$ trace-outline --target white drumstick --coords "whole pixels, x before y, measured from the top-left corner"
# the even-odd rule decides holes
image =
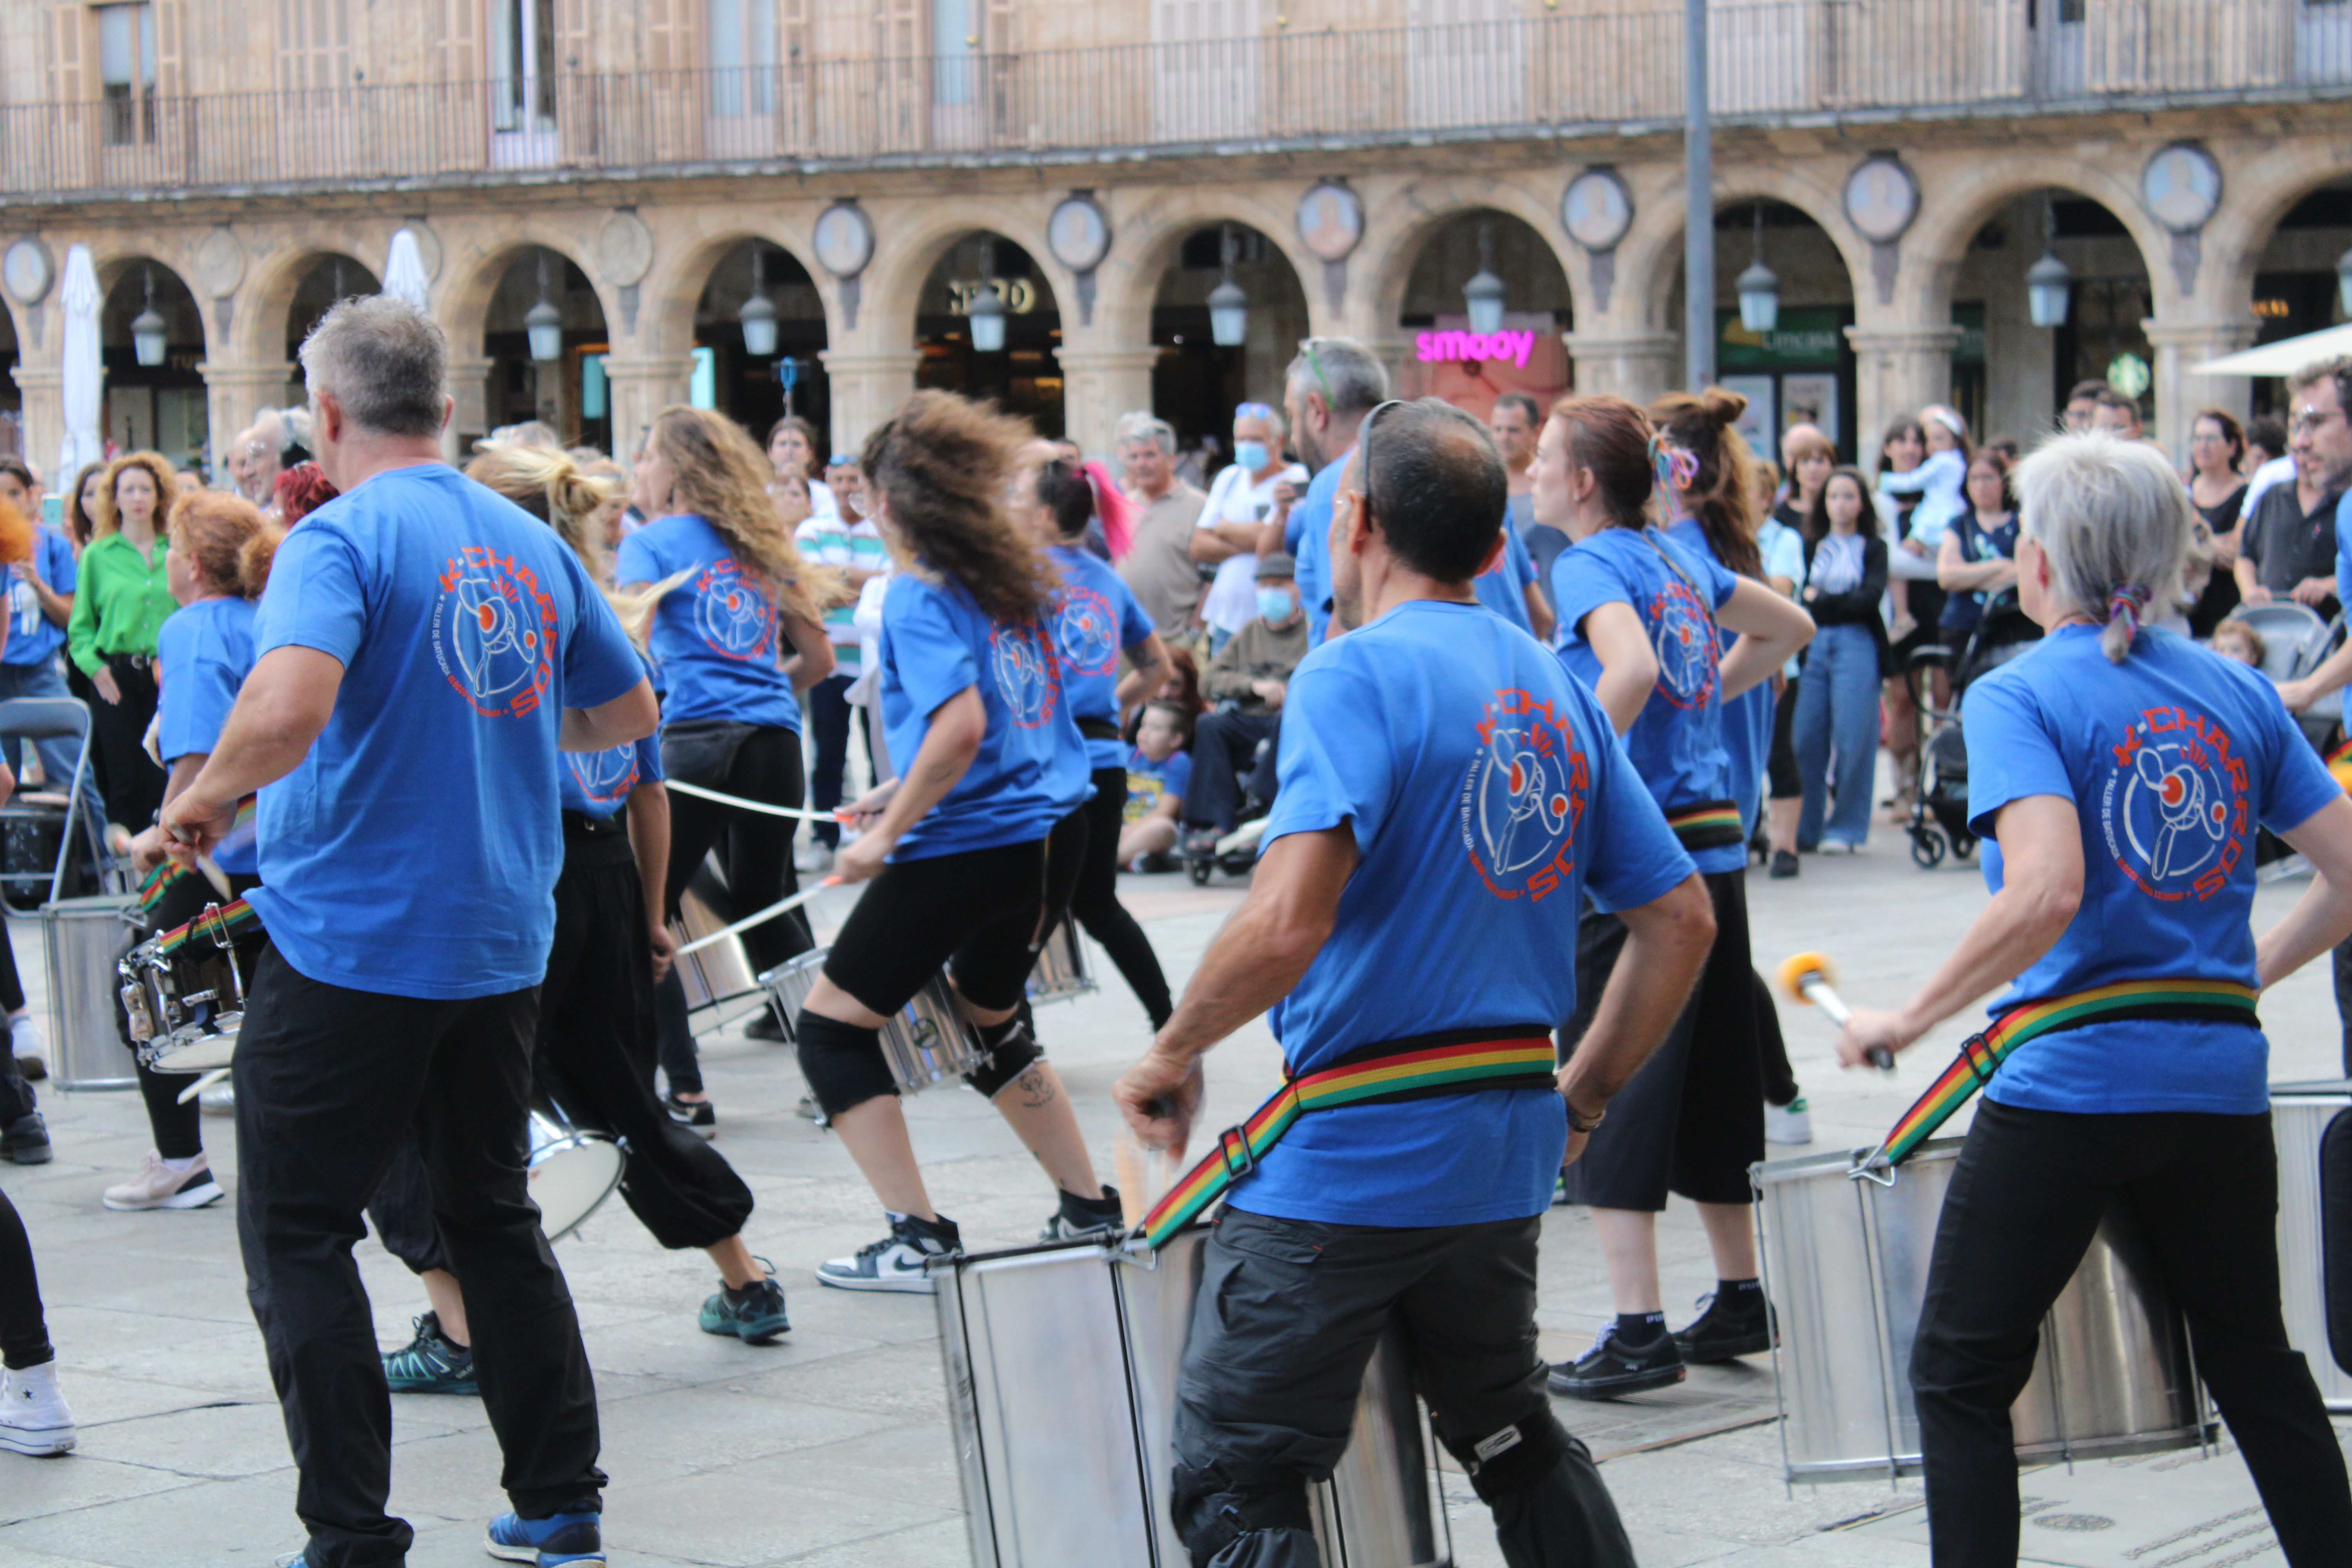
[[[1800,994],[1804,1000],[1818,1006],[1834,1023],[1842,1028],[1852,1021],[1852,1012],[1833,987],[1824,979],[1814,973],[1800,984]]]
[[[230,1068],[221,1068],[208,1070],[197,1076],[192,1083],[176,1096],[175,1104],[185,1104],[195,1099],[205,1089],[231,1078]]]
[[[846,811],[827,811],[784,806],[727,795],[674,779],[663,781],[666,788],[671,791],[754,813],[819,823],[833,823],[852,820]]]
[[[684,945],[677,949],[677,957],[687,956],[805,904],[824,889],[842,883],[843,878],[828,877],[814,886],[777,902],[760,911]]]

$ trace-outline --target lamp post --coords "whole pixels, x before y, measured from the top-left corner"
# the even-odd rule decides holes
[[[971,331],[971,344],[976,353],[992,353],[1004,350],[1007,310],[993,277],[993,240],[982,239],[981,251],[979,285],[969,300],[966,311]]]
[[[1759,334],[1771,332],[1777,326],[1779,301],[1777,276],[1765,265],[1762,254],[1762,202],[1755,203],[1753,258],[1750,267],[1741,273],[1736,284],[1742,323],[1748,331]]]
[[[1232,276],[1235,242],[1230,223],[1223,227],[1221,239],[1222,281],[1207,297],[1213,342],[1219,347],[1239,347],[1246,341],[1248,300],[1244,291],[1235,283]]]
[[[562,352],[562,319],[561,310],[551,300],[547,254],[542,248],[539,259],[540,300],[524,317],[530,357],[538,363],[551,363],[561,359]]]
[[[135,359],[139,366],[150,368],[163,366],[167,356],[169,330],[168,321],[154,309],[152,270],[151,264],[144,271],[144,309],[131,323]]]
[[[2054,329],[2065,325],[2069,312],[2072,278],[2070,270],[2055,253],[2054,201],[2045,201],[2045,254],[2027,270],[2029,316],[2033,326],[2039,329]]]
[[[1490,335],[1502,331],[1506,293],[1504,283],[1491,269],[1491,219],[1482,219],[1479,234],[1480,268],[1463,288],[1470,331],[1475,334]]]
[[[761,249],[754,240],[752,254],[753,280],[751,292],[738,312],[747,354],[754,358],[766,358],[775,354],[778,342],[778,310],[764,293]]]
[[[1715,378],[1714,302],[1715,266],[1707,58],[1707,0],[1685,0],[1685,379],[1691,390],[1711,384]]]

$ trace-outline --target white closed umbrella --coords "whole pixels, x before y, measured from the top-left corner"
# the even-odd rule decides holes
[[[421,312],[429,312],[428,281],[423,263],[419,246],[413,232],[404,227],[395,233],[392,240],[382,290],[386,295],[406,301]]]
[[[2352,353],[2352,324],[2345,324],[2245,350],[2190,366],[2189,374],[2263,377],[2290,376],[2305,365],[2333,356]]]
[[[103,300],[89,246],[77,243],[69,248],[65,268],[61,299],[64,310],[60,392],[65,429],[60,451],[57,482],[66,486],[84,465],[102,459],[101,396],[103,381],[100,319]]]

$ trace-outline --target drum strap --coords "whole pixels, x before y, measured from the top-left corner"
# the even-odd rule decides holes
[[[1737,805],[1728,799],[1698,802],[1666,812],[1667,822],[1685,851],[1742,843],[1747,837]]]
[[[1957,1058],[1892,1128],[1877,1151],[1858,1170],[1887,1169],[1901,1164],[1987,1082],[2012,1052],[2031,1039],[2087,1025],[2134,1019],[2191,1019],[2258,1025],[2255,991],[2236,983],[2192,979],[2123,982],[2071,994],[2021,1004],[1965,1041]]]
[[[228,904],[208,906],[203,913],[188,922],[156,938],[159,953],[167,956],[173,955],[197,939],[208,939],[226,948],[235,937],[260,926],[260,914],[242,898]]]
[[[2330,773],[2347,793],[2352,793],[2352,737],[2347,737],[2326,754],[2326,764]]]
[[[139,908],[142,913],[152,914],[170,891],[182,879],[201,875],[194,867],[165,860],[157,866],[141,885],[139,890]]]
[[[1527,1024],[1444,1031],[1372,1044],[1347,1052],[1326,1067],[1291,1079],[1244,1123],[1220,1133],[1216,1148],[1192,1168],[1146,1215],[1141,1228],[1148,1245],[1158,1248],[1249,1173],[1303,1114],[1337,1106],[1379,1104],[1491,1089],[1555,1089],[1557,1067],[1550,1026]]]

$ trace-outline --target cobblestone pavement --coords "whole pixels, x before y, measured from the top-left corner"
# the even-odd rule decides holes
[[[707,1046],[723,1149],[758,1194],[749,1238],[777,1267],[791,1299],[793,1331],[763,1350],[700,1334],[693,1312],[714,1279],[700,1255],[660,1252],[616,1201],[557,1248],[581,1310],[601,1397],[609,1489],[606,1541],[616,1562],[885,1568],[968,1561],[930,1301],[847,1295],[817,1289],[811,1268],[879,1235],[878,1213],[840,1148],[793,1111],[803,1086],[788,1054],[728,1029]],[[48,1462],[0,1455],[0,1563],[14,1568],[260,1564],[300,1544],[287,1448],[244,1293],[229,1205],[192,1213],[110,1214],[98,1191],[137,1163],[148,1141],[131,1094],[45,1095],[58,1153],[50,1166],[0,1169],[32,1232],[81,1447]],[[1612,1405],[1561,1405],[1561,1416],[1601,1454],[1647,1568],[1701,1563],[1909,1568],[1927,1562],[1916,1482],[1783,1487],[1770,1360],[1703,1370],[1681,1388]],[[1857,859],[1810,858],[1796,882],[1750,881],[1759,963],[1801,947],[1832,953],[1857,1004],[1898,1001],[1949,946],[1983,902],[1972,868],[1917,871],[1885,828]],[[2174,1456],[2030,1475],[2032,1561],[2073,1564],[2276,1563],[2236,1459]],[[479,1563],[481,1521],[501,1507],[496,1447],[473,1400],[398,1398],[394,1506],[416,1525],[418,1568]],[[970,1093],[942,1089],[910,1101],[910,1118],[940,1204],[977,1247],[1029,1241],[1051,1207],[1047,1185],[988,1107]],[[1783,1009],[1822,1150],[1874,1142],[1964,1032],[1948,1025],[1890,1081],[1834,1069],[1825,1025],[1808,1009]],[[1145,1041],[1142,1013],[1097,952],[1101,993],[1041,1012],[1041,1030],[1107,1170],[1114,1122],[1107,1090]],[[1559,1208],[1546,1221],[1541,1319],[1548,1355],[1572,1357],[1612,1310],[1585,1215]],[[1240,892],[1161,877],[1127,879],[1125,892],[1180,984]],[[2264,1000],[2277,1079],[2334,1076],[2337,1028],[2324,964]],[[1235,1121],[1277,1081],[1276,1048],[1260,1025],[1211,1058],[1209,1126]],[[1687,1206],[1675,1208],[1660,1233],[1667,1298],[1676,1318],[1713,1283],[1703,1239]],[[404,1342],[422,1292],[371,1239],[358,1252],[383,1342]],[[1483,1568],[1501,1560],[1465,1479],[1444,1478],[1457,1561]],[[227,1122],[205,1121],[215,1164],[233,1191],[236,1160]],[[21,971],[39,978],[37,931],[15,926]],[[2264,889],[2259,917],[2274,920],[2297,891],[2294,883]],[[818,908],[820,931],[838,923],[848,900],[831,893]]]

